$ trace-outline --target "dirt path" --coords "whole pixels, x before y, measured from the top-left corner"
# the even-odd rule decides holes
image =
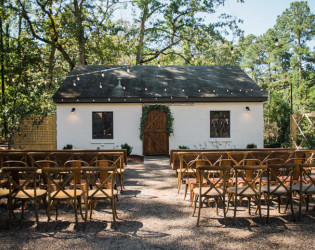
[[[74,215],[72,211],[67,211],[65,205],[61,210],[61,215],[58,221],[53,221],[48,232],[45,232],[46,216],[42,208],[40,218],[41,224],[39,229],[35,229],[34,214],[31,209],[27,214],[27,221],[17,220],[13,222],[10,230],[3,228],[7,214],[1,204],[1,218],[0,245],[1,249],[15,248],[38,249],[58,249],[62,248],[93,249],[174,249],[183,248],[204,249],[215,248],[223,249],[232,248],[304,248],[313,249],[315,244],[315,212],[309,212],[304,215],[301,222],[292,222],[289,214],[277,214],[276,208],[272,212],[273,216],[269,225],[261,225],[256,215],[248,216],[246,206],[239,208],[237,226],[232,226],[231,219],[233,214],[232,210],[229,211],[227,225],[223,225],[223,215],[221,209],[217,217],[214,208],[204,208],[202,211],[201,226],[196,228],[196,217],[191,217],[192,209],[187,197],[186,201],[183,200],[184,186],[178,195],[176,186],[177,178],[169,165],[169,159],[162,157],[145,157],[145,164],[127,164],[124,180],[126,188],[120,196],[117,206],[119,219],[117,231],[111,225],[112,217],[107,206],[99,203],[90,222],[89,220],[86,230],[74,230]],[[267,213],[264,206],[263,214]],[[81,219],[80,227],[84,226]]]

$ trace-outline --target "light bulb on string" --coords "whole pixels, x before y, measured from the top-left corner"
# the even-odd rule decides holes
[[[73,82],[73,86],[75,87],[76,86],[76,82],[74,80]]]
[[[78,82],[80,79],[80,78],[78,74],[76,79],[77,79]]]
[[[160,61],[158,61],[158,65],[156,66],[161,67]]]
[[[234,49],[232,45],[231,48],[231,53],[234,54]]]
[[[131,69],[131,67],[129,65],[127,68],[127,72],[130,73]]]
[[[100,90],[102,87],[102,83],[100,83],[99,86]]]
[[[278,46],[279,45],[279,41],[277,37],[275,40],[275,46]]]
[[[102,70],[101,75],[101,77],[104,77],[104,72]]]

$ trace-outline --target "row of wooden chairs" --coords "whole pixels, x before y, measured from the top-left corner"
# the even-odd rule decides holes
[[[70,160],[64,163],[64,166],[60,167],[56,162],[49,160],[41,160],[35,162],[39,167],[29,167],[25,162],[19,161],[10,161],[4,162],[4,166],[1,170],[1,176],[8,182],[3,184],[4,188],[0,189],[0,198],[7,198],[9,211],[9,224],[12,217],[14,217],[14,204],[18,201],[22,201],[22,209],[21,218],[24,218],[24,207],[26,201],[30,201],[34,204],[37,225],[38,227],[38,211],[40,202],[43,201],[45,206],[48,219],[47,221],[46,228],[48,230],[52,209],[54,205],[56,209],[56,221],[58,217],[58,205],[61,201],[65,201],[74,208],[76,225],[78,225],[78,208],[86,226],[89,209],[91,219],[93,207],[100,200],[108,200],[112,209],[114,225],[117,228],[116,220],[117,216],[116,205],[118,198],[118,193],[116,187],[116,177],[119,167],[115,166],[115,162],[106,160],[97,160],[93,162],[92,166],[83,161],[77,160]],[[83,214],[81,200],[82,196],[85,202],[85,215]],[[81,176],[86,180],[82,183]]]
[[[315,192],[315,176],[311,174],[314,169],[314,164],[312,158],[306,159],[299,159],[295,158],[285,161],[281,159],[269,159],[263,162],[257,159],[244,159],[237,163],[231,159],[221,159],[213,164],[204,159],[197,158],[187,164],[186,173],[187,178],[185,181],[185,199],[188,186],[190,189],[190,199],[194,204],[193,216],[195,212],[198,199],[199,201],[199,207],[197,224],[199,225],[200,211],[203,202],[202,199],[208,201],[210,197],[215,199],[217,212],[218,214],[218,204],[222,203],[225,217],[231,200],[234,200],[234,212],[233,225],[235,221],[238,201],[238,197],[244,198],[248,198],[248,212],[250,213],[251,198],[255,200],[257,205],[256,213],[258,209],[261,218],[261,196],[263,195],[268,206],[267,213],[267,222],[269,219],[269,208],[272,197],[278,198],[278,208],[280,213],[280,205],[281,197],[285,197],[287,201],[286,210],[290,203],[292,217],[295,221],[293,206],[293,192],[298,193],[300,198],[299,213],[299,219],[301,216],[301,207],[305,197],[306,199],[306,205],[308,210],[308,202]],[[227,207],[225,210],[225,197],[227,194]]]
[[[313,161],[314,155],[315,155],[315,151],[309,151],[305,156],[307,157],[293,157],[296,156],[292,154],[288,154],[284,151],[276,155],[277,157],[270,158],[270,154],[265,155],[259,159],[254,157],[258,154],[257,150],[254,155],[250,150],[249,152],[225,152],[223,155],[222,152],[218,152],[210,153],[212,152],[190,153],[178,153],[179,158],[180,162],[180,167],[177,171],[178,181],[177,180],[178,193],[179,193],[181,185],[185,177],[192,174],[191,166],[195,161],[197,159],[202,159],[206,161],[210,165],[214,166],[219,163],[221,164],[222,160],[223,160],[232,166],[234,165],[241,164],[241,162],[249,162],[254,163],[254,161],[247,161],[250,159],[255,159],[257,164],[261,162],[262,164],[273,161],[273,163],[281,162],[294,161],[295,163],[299,163],[306,158],[306,162]],[[298,175],[296,172],[294,178],[296,179]],[[264,153],[268,153],[266,150]]]

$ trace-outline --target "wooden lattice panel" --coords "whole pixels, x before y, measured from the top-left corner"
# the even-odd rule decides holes
[[[306,136],[306,133],[309,133],[314,134],[315,130],[315,113],[309,113],[305,114],[295,114],[291,115],[291,147],[296,149],[300,149],[303,148],[302,145],[303,143],[307,145],[309,147],[313,147],[312,143],[310,142]],[[304,124],[304,127],[301,126],[302,122],[306,122],[306,127]]]
[[[30,117],[23,120],[23,123],[18,133],[15,134],[14,139],[14,148],[17,149],[41,150],[52,150],[56,149],[56,115],[46,117],[41,121],[39,117]]]

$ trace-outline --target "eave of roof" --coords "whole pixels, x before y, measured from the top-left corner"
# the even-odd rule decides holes
[[[160,68],[156,66],[133,66],[130,73],[126,71],[127,66],[113,66],[90,65],[76,67],[69,75],[55,94],[53,98],[56,103],[121,103],[182,102],[262,102],[267,100],[267,96],[251,78],[237,66],[165,66]],[[81,80],[76,80],[78,75]]]

